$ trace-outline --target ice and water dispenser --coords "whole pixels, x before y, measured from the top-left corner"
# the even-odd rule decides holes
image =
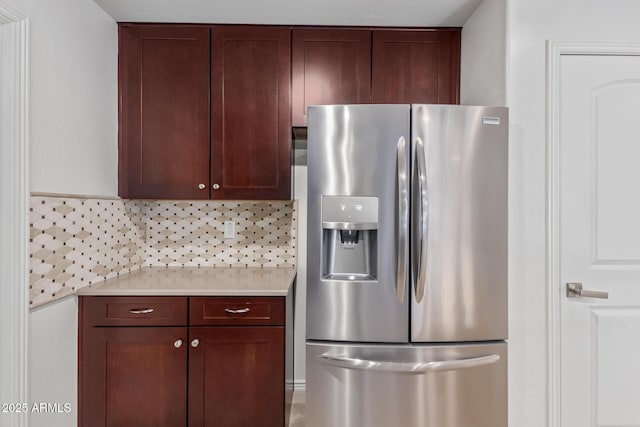
[[[352,281],[375,281],[377,277],[377,241],[378,219],[378,197],[340,196],[323,196],[322,201],[322,279],[327,280]]]

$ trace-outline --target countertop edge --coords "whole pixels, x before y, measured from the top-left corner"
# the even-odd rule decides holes
[[[77,289],[75,293],[78,297],[85,296],[287,296],[297,277],[297,269],[293,267],[268,267],[258,268],[236,267],[144,267],[144,268]],[[197,286],[188,287],[190,283],[186,283],[185,287],[179,287],[171,288],[161,284],[157,289],[145,283],[151,274],[162,280],[162,272],[166,271],[167,277],[190,273],[189,269],[198,275],[195,279]],[[243,287],[232,281],[255,281],[255,274],[267,276],[277,276],[268,279],[278,282],[278,286],[249,288]],[[216,288],[214,287],[208,288],[201,282],[209,280],[223,280],[226,282]],[[226,273],[234,272],[235,277],[225,280]],[[137,286],[129,288],[120,287],[127,283]],[[243,273],[247,273],[247,278],[238,277],[237,273]],[[190,282],[186,277],[183,282]],[[181,279],[174,277],[173,281]]]

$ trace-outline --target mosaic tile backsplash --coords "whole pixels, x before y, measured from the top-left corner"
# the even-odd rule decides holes
[[[294,201],[149,201],[32,195],[30,202],[30,307],[36,307],[74,293],[78,288],[147,266],[291,267],[296,266],[296,205]],[[232,239],[224,238],[224,221],[234,221],[236,225],[236,237]]]

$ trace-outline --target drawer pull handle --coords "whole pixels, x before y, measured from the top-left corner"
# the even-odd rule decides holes
[[[130,309],[129,312],[132,314],[148,314],[154,312],[154,309],[152,308],[138,308],[134,309]]]
[[[235,309],[225,308],[225,312],[229,313],[230,314],[245,314],[249,312],[250,312],[250,308],[244,307],[246,308],[239,309]]]
[[[199,339],[194,339],[193,341],[192,339],[191,346],[194,348],[198,347],[200,342]]]
[[[180,348],[182,346],[183,342],[181,339],[179,339],[174,342],[174,347],[176,348]]]

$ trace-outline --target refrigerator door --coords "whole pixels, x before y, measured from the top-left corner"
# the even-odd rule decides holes
[[[333,345],[308,343],[306,360],[307,372],[306,407],[306,427],[379,427],[402,426],[439,427],[507,427],[507,345],[503,342],[487,344],[437,346]]]
[[[507,166],[508,113],[507,108],[439,105],[412,105],[412,279],[411,342],[448,342],[501,340],[507,338]]]
[[[409,143],[410,118],[409,105],[336,105],[308,107],[308,144],[307,305],[307,339],[316,340],[385,342],[408,342],[409,258]]]

